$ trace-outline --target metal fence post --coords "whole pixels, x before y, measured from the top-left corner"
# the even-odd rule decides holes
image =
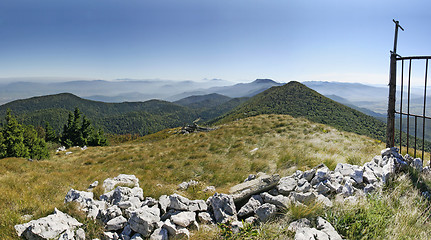
[[[386,142],[386,147],[390,148],[394,146],[394,142],[395,138],[394,136],[395,122],[395,105],[396,83],[396,54],[392,52],[391,54],[390,65],[390,71],[389,92],[388,106],[387,119]]]
[[[399,21],[392,20],[395,24],[395,28],[394,45],[393,51],[391,52],[390,65],[390,70],[389,93],[388,106],[387,119],[386,142],[386,147],[393,147],[395,144],[395,104],[396,98],[395,100],[396,88],[396,70],[397,52],[396,54],[397,46],[398,28],[404,31],[404,29],[399,25]]]

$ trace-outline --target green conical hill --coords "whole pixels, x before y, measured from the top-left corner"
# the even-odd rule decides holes
[[[385,124],[379,120],[336,102],[322,95],[298,82],[293,81],[278,87],[273,87],[253,97],[232,111],[216,120],[218,122],[225,122],[241,118],[263,114],[286,114],[295,117],[304,117],[312,121],[329,125],[341,130],[347,131],[369,136],[378,139],[384,139],[385,135]]]

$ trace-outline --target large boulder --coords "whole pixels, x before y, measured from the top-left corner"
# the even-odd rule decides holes
[[[214,213],[214,216],[217,223],[225,223],[229,221],[233,221],[237,220],[237,214],[236,209],[233,198],[231,195],[221,194],[216,193],[208,199],[208,203],[209,202]]]
[[[296,179],[292,177],[282,177],[277,185],[277,189],[279,193],[284,195],[287,196],[291,193],[290,192],[294,191],[298,184]]]
[[[156,229],[156,225],[160,220],[160,210],[158,207],[154,207],[150,208],[147,206],[143,206],[145,207],[135,210],[137,211],[132,212],[129,221],[130,226],[132,230],[140,234],[145,237],[149,237],[153,231],[154,230]]]
[[[58,239],[63,233],[68,232],[68,236],[75,235],[78,229],[78,235],[82,235],[82,232],[78,228],[84,224],[80,223],[75,219],[67,214],[55,209],[53,214],[47,216],[36,220],[33,220],[27,223],[15,225],[15,229],[18,235],[19,236],[29,240],[54,239]],[[62,237],[66,237],[66,235]]]
[[[230,189],[229,193],[233,196],[233,200],[236,202],[240,202],[245,200],[249,198],[250,196],[258,194],[269,190],[275,187],[278,183],[281,177],[277,174],[273,175],[261,174],[258,178],[248,181],[242,183],[234,186]]]
[[[139,187],[139,179],[134,175],[119,174],[117,177],[105,179],[103,183],[103,187],[105,190],[105,192],[108,192],[114,189],[117,185],[126,186],[131,188],[135,187]]]

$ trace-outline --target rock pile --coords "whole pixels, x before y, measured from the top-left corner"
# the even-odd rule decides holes
[[[178,132],[182,134],[187,134],[195,132],[207,132],[215,129],[210,128],[202,127],[198,125],[195,123],[191,124],[193,125],[189,125],[182,127],[182,129]]]
[[[92,192],[81,191],[70,189],[65,198],[65,202],[77,202],[88,218],[98,219],[105,224],[105,238],[110,239],[135,240],[143,238],[156,239],[165,239],[178,236],[190,237],[190,230],[197,229],[203,224],[228,223],[237,229],[242,228],[242,220],[248,223],[264,222],[274,218],[278,213],[286,210],[292,205],[306,205],[317,201],[331,208],[333,199],[355,202],[357,197],[371,192],[379,188],[398,171],[410,165],[415,167],[419,171],[428,171],[423,169],[421,159],[413,159],[408,156],[402,157],[396,148],[384,149],[379,156],[361,166],[339,163],[333,172],[323,164],[307,171],[297,171],[292,175],[281,178],[277,175],[268,175],[260,173],[256,175],[251,175],[242,183],[230,188],[230,194],[216,193],[206,200],[192,200],[177,194],[163,195],[158,199],[143,196],[143,191],[139,186],[139,180],[133,175],[121,174],[114,178],[108,178],[103,183],[106,192],[95,201]],[[23,224],[14,226],[18,235],[28,239],[83,239],[83,231],[78,227],[82,225],[69,216],[56,210],[53,215]],[[328,222],[321,218],[317,218],[317,223],[311,224],[309,220],[303,219],[298,222],[292,223],[289,229],[296,232],[295,239],[342,239]],[[51,224],[45,227],[48,220]]]

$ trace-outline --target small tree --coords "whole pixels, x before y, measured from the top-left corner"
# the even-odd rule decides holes
[[[82,122],[81,119],[81,113],[77,107],[73,114],[69,113],[68,121],[63,128],[63,133],[61,137],[61,144],[67,147],[76,146],[82,146],[86,145],[91,146],[102,146],[107,145],[107,140],[104,135],[103,131],[99,130],[96,131],[92,125],[90,120],[86,118],[86,116],[82,114]]]
[[[24,143],[25,145],[28,149],[30,158],[39,159],[49,158],[49,153],[47,148],[46,143],[38,134],[36,130],[33,126],[29,125],[25,126],[24,127]]]
[[[50,122],[45,122],[45,141],[48,142],[58,142],[59,140],[59,139],[55,131],[51,126],[49,123]]]

